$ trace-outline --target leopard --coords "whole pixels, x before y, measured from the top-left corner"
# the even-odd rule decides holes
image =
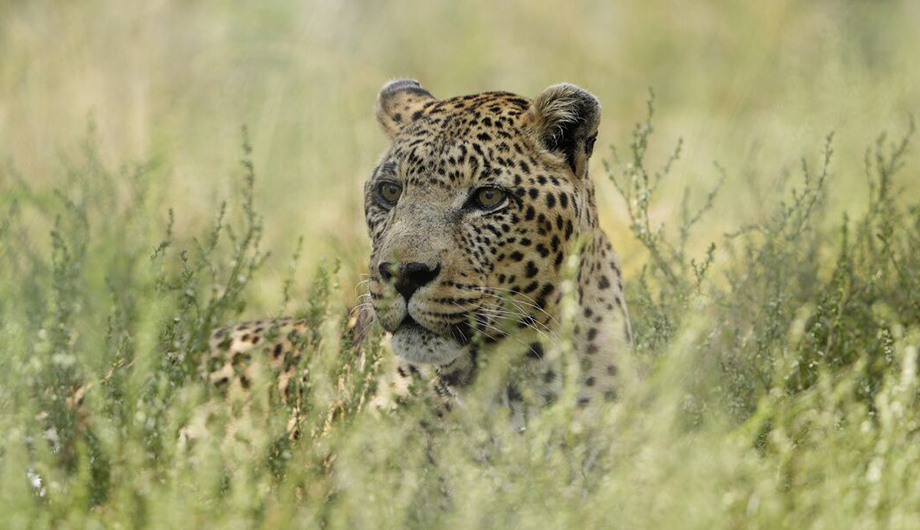
[[[529,373],[534,380],[507,384],[508,399],[523,395],[520,386],[531,384],[546,403],[558,398],[559,369],[547,362],[568,320],[569,348],[564,352],[578,365],[575,405],[580,408],[615,401],[624,381],[633,339],[624,292],[621,262],[599,222],[594,183],[588,171],[597,138],[602,108],[597,97],[576,85],[563,83],[547,87],[531,99],[511,93],[496,91],[439,99],[414,79],[398,79],[385,84],[376,97],[375,116],[389,143],[364,184],[364,216],[371,245],[364,308],[387,335],[395,361],[385,388],[398,395],[420,376],[445,410],[462,401],[482,365],[512,337],[517,337],[521,356],[539,367]],[[283,397],[289,391],[302,351],[296,338],[307,332],[305,320],[287,318],[250,321],[216,329],[212,338],[208,378],[216,385],[247,384],[245,370],[239,370],[239,359],[266,354]]]

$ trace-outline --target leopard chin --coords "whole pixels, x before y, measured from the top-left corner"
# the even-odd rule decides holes
[[[464,345],[453,339],[440,336],[408,318],[409,322],[403,323],[392,335],[391,344],[394,354],[407,362],[418,364],[446,365],[454,361],[467,351],[468,346]]]

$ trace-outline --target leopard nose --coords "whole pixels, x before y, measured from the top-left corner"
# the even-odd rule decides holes
[[[407,262],[395,264],[388,262],[379,263],[378,269],[381,279],[385,282],[394,282],[394,287],[404,298],[408,302],[412,295],[420,288],[429,283],[437,277],[440,271],[440,266],[439,264],[432,267],[426,264],[417,262]]]

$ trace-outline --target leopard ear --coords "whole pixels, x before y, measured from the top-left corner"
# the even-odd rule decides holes
[[[586,175],[587,163],[592,153],[597,134],[601,111],[600,103],[594,95],[572,84],[563,83],[548,87],[535,97],[528,111],[527,117],[539,144],[552,154],[561,157],[579,178]]]
[[[383,86],[377,97],[376,110],[377,119],[387,134],[393,139],[404,127],[421,117],[424,107],[436,100],[434,96],[420,85],[417,81],[409,79],[393,80]]]

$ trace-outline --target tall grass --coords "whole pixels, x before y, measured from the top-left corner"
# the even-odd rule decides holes
[[[747,2],[704,0],[688,6],[639,0],[505,3],[483,0],[460,3],[368,2],[151,2],[29,0],[0,5],[0,527],[285,527],[914,528],[919,520],[916,362],[920,331],[920,206],[912,124],[894,126],[920,106],[918,4],[910,0]],[[377,327],[356,345],[349,313],[367,254],[359,189],[385,141],[373,119],[373,96],[386,79],[415,76],[439,97],[497,89],[532,95],[553,82],[572,81],[596,93],[605,106],[599,146],[616,141],[617,149],[594,156],[601,221],[622,256],[642,378],[597,418],[578,419],[562,400],[516,432],[493,404],[497,387],[514,372],[517,351],[492,354],[469,400],[445,422],[434,421],[421,390],[396,413],[376,412],[369,405],[392,358]],[[267,367],[258,364],[250,395],[219,393],[199,377],[210,329],[233,320],[295,313],[311,323],[293,399],[282,403]],[[648,85],[660,90],[661,112],[630,130]],[[286,436],[293,416],[301,438]],[[902,130],[875,139],[874,130]]]
[[[628,226],[647,257],[626,285],[643,379],[596,417],[579,419],[562,400],[535,418],[519,433],[491,398],[513,364],[512,351],[494,352],[466,403],[443,422],[435,420],[425,399],[411,399],[397,412],[374,411],[369,404],[391,359],[376,328],[359,344],[353,343],[347,308],[339,302],[340,263],[332,259],[317,268],[309,287],[298,293],[290,281],[275,282],[285,302],[279,310],[307,317],[310,327],[294,399],[284,404],[260,360],[249,394],[220,394],[199,377],[208,332],[218,324],[240,318],[266,257],[252,149],[244,131],[236,198],[213,211],[210,229],[176,229],[179,212],[164,208],[167,165],[155,162],[110,167],[101,160],[94,131],[61,164],[60,189],[44,193],[11,164],[2,172],[4,207],[0,234],[0,481],[0,527],[58,527],[589,528],[752,528],[817,527],[912,528],[920,521],[917,356],[920,332],[920,204],[900,194],[918,170],[909,155],[914,123],[894,141],[882,135],[865,151],[863,168],[836,165],[833,135],[814,145],[767,216],[754,215],[713,242],[696,232],[701,222],[717,214],[718,186],[683,201],[682,213],[666,226],[653,216],[660,187],[681,164],[682,147],[652,161],[655,138],[650,118],[636,126],[626,147],[611,151],[604,167],[627,205]],[[866,190],[858,218],[828,217],[827,189],[861,170]],[[287,420],[295,415],[301,437],[287,438]],[[294,277],[300,252],[295,252],[288,277]]]

